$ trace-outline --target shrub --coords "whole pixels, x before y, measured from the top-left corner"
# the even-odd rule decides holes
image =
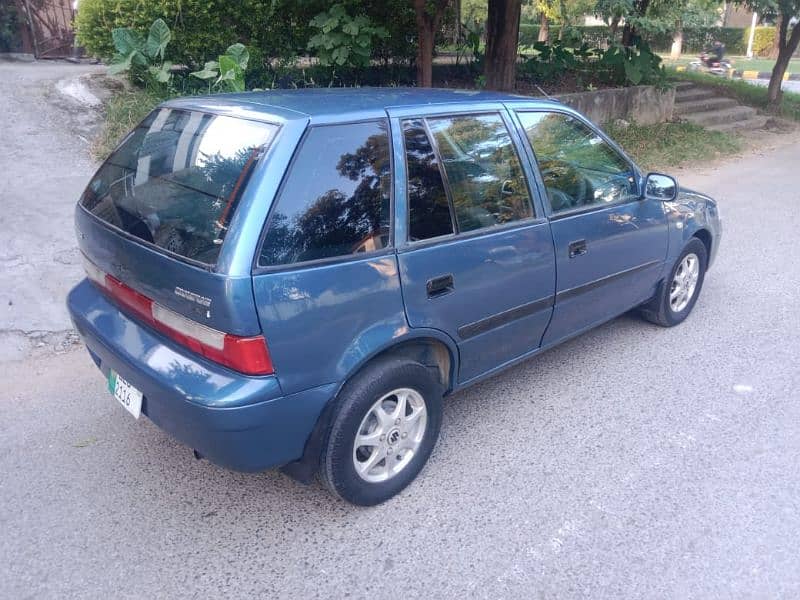
[[[762,27],[756,27],[753,44],[753,53],[757,56],[767,56],[772,48],[775,35],[775,26],[764,26]],[[742,40],[745,50],[749,42],[750,26],[743,30]]]
[[[711,27],[698,27],[694,28],[686,28],[683,33],[684,40],[683,51],[691,53],[700,52],[715,40],[720,40],[725,46],[728,54],[744,54],[747,46],[746,30],[739,28]],[[608,41],[610,30],[608,26],[577,26],[569,28],[569,35],[577,35],[579,39],[577,45],[584,43],[592,47],[604,46]],[[643,36],[655,51],[664,52],[671,50],[672,36],[671,32],[661,33],[650,32]],[[519,45],[531,47],[536,43],[538,38],[539,26],[535,24],[520,24]],[[553,42],[559,38],[560,27],[550,27],[550,38]]]
[[[157,19],[151,24],[146,39],[137,31],[130,28],[118,28],[113,30],[111,35],[114,46],[117,52],[113,58],[109,68],[109,74],[127,72],[132,83],[157,88],[168,85],[172,78],[171,68],[173,63],[164,60],[165,51],[171,39],[171,33],[165,22],[161,19]]]
[[[296,2],[292,0],[239,0],[235,2],[219,0],[86,0],[81,0],[76,17],[77,40],[91,55],[107,59],[115,53],[109,32],[117,28],[129,28],[143,32],[158,18],[162,18],[171,29],[173,36],[166,58],[174,63],[197,67],[202,66],[208,56],[222,55],[231,42],[237,41],[260,48],[262,56],[285,56],[305,48],[309,35],[308,22],[321,9],[322,1]]]
[[[389,33],[383,28],[373,26],[371,19],[363,14],[352,17],[341,4],[334,4],[329,10],[318,14],[310,22],[311,26],[316,32],[308,42],[308,48],[315,53],[322,65],[335,67],[340,66],[365,67],[369,65],[372,55],[373,40],[387,38]]]
[[[238,43],[230,46],[223,55],[219,56],[217,61],[207,61],[202,70],[190,73],[190,75],[207,82],[210,91],[215,88],[231,92],[245,92],[245,75],[250,57],[248,51],[244,45]]]
[[[19,50],[21,44],[21,40],[19,34],[20,20],[20,16],[17,11],[17,7],[12,3],[8,4],[4,3],[0,5],[0,52],[11,52]]]
[[[684,28],[683,35],[683,53],[700,53],[715,40],[721,41],[724,45],[728,54],[740,55],[746,53],[746,40],[742,43],[744,28],[711,27]],[[659,34],[650,34],[647,38],[653,49],[662,52],[667,52],[671,49],[672,39],[672,34],[668,32]]]

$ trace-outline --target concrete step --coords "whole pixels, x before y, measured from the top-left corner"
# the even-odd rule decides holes
[[[675,104],[675,113],[682,115],[712,110],[719,110],[733,107],[738,105],[735,99],[723,97],[710,97],[696,100],[681,102]]]
[[[678,82],[675,86],[675,87],[677,91],[686,90],[698,87],[696,83],[687,81],[681,81],[683,82]]]
[[[752,130],[764,128],[769,118],[766,116],[756,115],[748,119],[740,121],[734,121],[705,127],[710,130],[725,132],[731,132]]]
[[[688,121],[704,127],[708,127],[712,125],[717,125],[746,120],[756,116],[757,113],[755,109],[745,106],[737,106],[720,110],[707,111],[682,115],[682,118]]]
[[[691,102],[697,100],[717,97],[715,90],[697,87],[686,89],[676,91],[675,100],[676,104],[686,102]]]

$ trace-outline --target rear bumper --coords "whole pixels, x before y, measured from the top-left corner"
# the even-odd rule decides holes
[[[94,285],[84,280],[69,293],[67,303],[73,322],[98,367],[106,376],[111,368],[144,393],[142,413],[167,433],[220,466],[239,471],[257,471],[286,464],[302,457],[305,444],[326,404],[334,394],[336,385],[332,383],[284,397],[275,377],[252,377],[241,375],[196,356],[121,313]]]

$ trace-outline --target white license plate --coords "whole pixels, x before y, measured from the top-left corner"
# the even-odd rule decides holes
[[[112,394],[123,406],[130,413],[137,419],[140,417],[143,394],[114,371],[110,369],[108,380],[108,386],[109,390]]]

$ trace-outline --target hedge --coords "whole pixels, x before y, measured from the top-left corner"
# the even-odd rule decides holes
[[[753,53],[757,56],[768,56],[773,46],[775,34],[775,26],[763,26],[761,27],[756,27],[753,44]],[[743,43],[746,50],[749,39],[751,27],[749,27],[743,30]]]
[[[167,58],[177,63],[195,66],[223,52],[232,43],[241,42],[256,48],[265,56],[287,56],[304,47],[309,37],[308,23],[319,10],[316,2],[295,3],[291,0],[240,0],[233,2],[221,0],[81,0],[75,22],[78,42],[90,55],[108,59],[114,52],[111,40],[111,30],[118,27],[131,27],[145,31],[156,18],[163,18],[173,31]]]
[[[742,28],[707,27],[686,29],[684,33],[683,52],[698,53],[710,45],[713,41],[718,39],[725,45],[727,53],[736,55],[745,54],[747,45],[746,30]],[[579,26],[569,28],[580,35],[581,39],[589,45],[594,47],[603,45],[609,37],[610,29],[606,26]],[[672,34],[646,34],[644,37],[648,42],[653,50],[659,52],[667,52],[671,49],[672,41]],[[520,24],[519,44],[525,46],[532,46],[538,39],[539,26],[535,24]],[[550,27],[550,34],[551,40],[557,39],[559,34],[559,27]],[[760,29],[773,29],[771,28],[757,28],[757,36]]]
[[[573,32],[579,35],[584,42],[593,47],[597,47],[603,45],[609,37],[609,28],[606,26],[581,26],[568,28]],[[533,24],[520,24],[519,44],[523,46],[531,46],[538,41],[539,25]],[[560,31],[560,27],[550,26],[550,40],[558,39]]]

